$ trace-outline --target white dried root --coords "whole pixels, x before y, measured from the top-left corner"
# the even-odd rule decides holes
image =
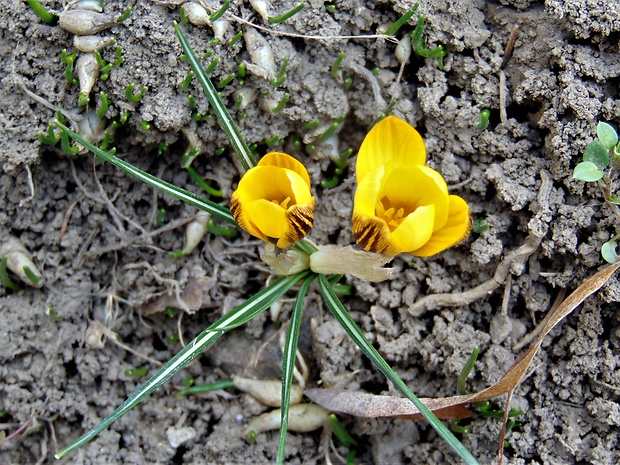
[[[104,138],[105,134],[106,124],[104,120],[100,119],[97,115],[96,110],[92,108],[80,114],[80,118],[77,121],[77,132],[87,141],[92,144],[96,144]],[[80,154],[86,153],[88,150],[79,144],[75,144],[80,147]]]
[[[251,395],[264,405],[275,407],[281,407],[282,387],[282,380],[256,380],[237,376],[233,376],[232,380],[236,388]],[[303,390],[300,386],[293,384],[291,387],[290,405],[300,404],[303,396]]]
[[[18,238],[8,234],[7,236],[0,238],[0,258],[7,257],[7,268],[14,273],[25,283],[33,287],[39,288],[43,286],[44,282],[43,276],[34,263],[29,252]],[[26,266],[35,278],[34,280],[30,279],[25,270]]]
[[[329,419],[329,412],[321,406],[314,404],[298,404],[290,407],[289,414],[288,430],[295,432],[310,432],[319,429],[328,423]],[[261,415],[253,420],[246,429],[244,434],[247,439],[251,440],[256,434],[281,428],[281,409],[276,409]]]

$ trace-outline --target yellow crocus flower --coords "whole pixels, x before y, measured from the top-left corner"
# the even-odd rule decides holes
[[[449,195],[445,180],[438,172],[426,166],[426,153],[422,137],[413,127],[397,117],[387,117],[372,128],[362,143],[356,163],[357,190],[355,195],[352,222],[352,231],[356,241],[365,250],[391,256],[406,252],[418,256],[429,256],[442,251],[464,240],[471,232],[471,214],[467,203],[459,196]]]
[[[231,212],[240,227],[252,235],[275,245],[281,249],[285,249],[304,238],[311,229],[313,222],[315,199],[310,192],[310,180],[306,168],[298,161],[285,153],[271,152],[264,156],[255,167],[247,171],[241,179],[231,199]]]

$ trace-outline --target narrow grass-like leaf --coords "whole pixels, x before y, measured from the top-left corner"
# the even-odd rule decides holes
[[[237,224],[227,208],[203,198],[193,193],[176,186],[139,169],[127,162],[89,143],[82,137],[56,120],[55,123],[60,129],[74,140],[78,142],[102,159],[110,163],[141,181],[170,195],[226,221],[234,225]]]
[[[251,313],[255,315],[266,309],[289,290],[292,286],[305,277],[309,273],[301,274],[279,278],[270,285],[222,317],[212,325],[201,333],[162,367],[157,373],[137,389],[125,402],[98,424],[77,440],[59,451],[55,457],[60,458],[81,447],[92,440],[112,423],[130,410],[168,380],[181,369],[197,357],[217,340],[226,331],[213,331],[213,328],[221,326],[234,326],[237,321],[244,319]]]
[[[317,275],[313,274],[306,278],[302,284],[297,296],[294,308],[292,312],[283,352],[282,373],[282,390],[281,413],[281,424],[277,458],[277,464],[280,465],[284,463],[290,404],[291,388],[294,373],[300,328],[303,310],[303,303],[309,287]]]
[[[212,107],[218,119],[219,124],[226,134],[227,137],[245,169],[248,170],[256,165],[256,162],[253,155],[242,136],[240,132],[205,70],[202,66],[177,23],[175,21],[174,26],[176,34],[191,67],[204,90],[208,100]]]
[[[393,384],[414,404],[431,425],[453,450],[468,464],[477,464],[478,462],[453,434],[419,399],[392,369],[368,340],[349,314],[336,295],[325,275],[319,275],[319,281],[321,293],[327,305],[345,330],[362,351]]]

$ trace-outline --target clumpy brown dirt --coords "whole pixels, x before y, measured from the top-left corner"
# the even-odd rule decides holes
[[[617,222],[595,186],[572,180],[572,170],[595,135],[597,121],[620,124],[620,27],[618,3],[580,0],[424,1],[419,8],[426,18],[425,39],[429,47],[442,42],[450,51],[442,71],[435,60],[411,58],[404,69],[402,82],[394,88],[399,68],[392,43],[384,39],[313,39],[285,34],[328,37],[374,34],[412,8],[412,1],[337,0],[329,13],[321,0],[310,0],[303,11],[279,26],[264,21],[247,2],[233,1],[228,12],[272,31],[260,31],[274,52],[277,68],[288,57],[287,79],[278,91],[250,64],[244,85],[260,95],[242,111],[234,109],[234,92],[243,86],[235,78],[221,93],[249,144],[257,143],[259,154],[269,150],[264,140],[278,134],[283,141],[271,148],[291,152],[309,168],[317,198],[316,222],[310,238],[317,243],[350,244],[354,154],[340,186],[325,190],[319,182],[334,175],[328,147],[320,144],[310,153],[292,144],[295,136],[314,144],[318,133],[303,125],[317,119],[326,124],[345,114],[336,152],[358,148],[369,124],[396,98],[393,113],[414,125],[424,137],[431,165],[444,175],[453,192],[468,200],[475,218],[486,217],[490,228],[448,251],[427,259],[403,256],[394,260],[399,272],[393,280],[373,285],[347,277],[354,294],[343,299],[351,314],[385,358],[419,396],[439,397],[455,394],[457,376],[475,345],[482,351],[467,388],[475,392],[496,381],[516,358],[513,345],[542,319],[562,289],[571,291],[603,265],[600,246],[618,232]],[[232,240],[210,234],[190,256],[173,260],[166,253],[182,248],[183,225],[197,210],[153,190],[87,155],[67,158],[57,146],[42,145],[36,135],[54,119],[53,109],[77,109],[78,88],[66,82],[60,51],[74,51],[73,34],[43,23],[23,1],[3,3],[0,164],[0,233],[20,238],[46,279],[43,287],[14,293],[1,287],[0,372],[0,429],[9,435],[29,420],[33,429],[0,445],[0,463],[52,463],[54,453],[101,420],[147,379],[125,374],[128,369],[146,366],[150,373],[179,350],[178,327],[186,343],[222,314],[263,287],[270,274],[258,256],[260,244],[244,234]],[[620,459],[620,329],[617,316],[620,282],[616,277],[548,336],[528,375],[511,402],[524,412],[505,452],[506,463],[617,463]],[[277,432],[264,433],[251,445],[243,440],[245,425],[265,408],[246,395],[176,398],[175,391],[191,376],[199,385],[238,374],[278,379],[280,362],[278,329],[267,313],[228,335],[166,385],[64,463],[269,463],[276,458]],[[225,206],[239,178],[225,136],[213,120],[193,122],[187,94],[196,94],[199,113],[209,113],[206,100],[194,81],[188,92],[178,87],[188,72],[171,24],[180,17],[174,3],[110,1],[104,11],[117,16],[128,5],[134,6],[130,19],[98,34],[114,37],[123,50],[123,64],[94,85],[91,102],[104,90],[113,103],[105,116],[108,123],[130,108],[129,122],[116,132],[114,144],[122,158],[177,185],[200,192],[179,162],[191,146],[182,130],[196,134],[203,152],[191,166],[223,190]],[[305,314],[302,349],[311,370],[309,386],[331,386],[348,381],[347,388],[397,395],[355,346],[311,290]],[[424,421],[342,419],[359,443],[357,464],[454,463],[454,454]],[[504,257],[535,234],[536,250],[491,294],[454,308],[435,308],[410,315],[409,307],[426,295],[466,291],[488,280]],[[211,76],[216,83],[238,69],[237,61],[253,63],[243,39],[228,47],[235,33],[252,27],[232,19],[221,43],[209,45],[214,33],[207,27],[182,26],[200,56],[211,50],[220,62]],[[482,464],[495,461],[500,422],[476,418],[462,442]],[[308,464],[325,462],[320,432],[288,435],[287,462]],[[278,115],[263,110],[266,93],[277,101],[287,91],[291,100]],[[129,104],[124,93],[130,83],[149,88],[141,103]],[[513,27],[519,26],[513,57],[499,71]],[[168,295],[182,297],[170,319],[158,299]],[[102,326],[115,332],[120,343],[147,357],[148,361],[101,336]],[[490,126],[482,132],[473,127],[483,108],[491,109]],[[272,16],[288,11],[297,3],[289,0],[266,6]],[[346,53],[338,77],[331,77],[330,68],[342,50]],[[160,229],[154,217],[164,207],[168,228]],[[286,324],[291,303],[285,300],[279,321]],[[114,46],[104,49],[104,59],[114,60]],[[61,1],[48,1],[45,6],[60,12]],[[547,176],[551,184],[545,195],[538,193]],[[413,30],[415,16],[396,36]],[[346,77],[353,79],[349,91],[342,88]],[[500,73],[505,75],[505,92],[500,92]],[[212,12],[219,2],[205,1]],[[158,156],[159,143],[169,148]]]

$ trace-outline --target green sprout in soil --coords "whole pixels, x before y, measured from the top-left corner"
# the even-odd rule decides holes
[[[335,78],[337,77],[339,73],[339,69],[342,62],[345,57],[345,51],[341,52],[332,65],[330,72],[332,77]]]
[[[66,80],[70,83],[68,84],[78,85],[79,83],[78,79],[73,73],[73,65],[77,57],[77,51],[68,56],[66,49],[61,52],[61,60],[66,64],[65,73]]]
[[[278,24],[283,22],[289,19],[293,16],[299,12],[304,8],[305,8],[305,3],[301,3],[289,11],[277,17],[269,17],[268,19],[269,23],[274,24]]]
[[[199,356],[225,333],[246,323],[263,312],[298,284],[300,285],[291,315],[283,351],[281,397],[281,425],[276,463],[284,463],[292,384],[305,297],[311,284],[316,280],[326,306],[360,349],[389,381],[412,402],[441,437],[467,463],[477,463],[473,457],[450,431],[413,393],[405,383],[388,364],[370,342],[339,299],[333,287],[342,276],[321,274],[308,269],[282,276],[224,315],[202,332],[159,369],[153,376],[139,385],[136,390],[126,401],[94,427],[75,441],[59,451],[55,457],[61,458],[83,446],[174,376],[177,372]],[[237,227],[234,217],[227,208],[158,178],[133,166],[122,159],[93,145],[58,121],[55,122],[63,134],[70,137],[90,150],[100,159],[108,162],[150,186],[155,188],[230,224]],[[256,165],[255,155],[251,151],[207,75],[180,29],[175,22],[175,31],[191,66],[202,86],[221,127],[246,171]],[[293,246],[293,250],[310,257],[317,249],[303,238]]]
[[[226,0],[223,6],[214,13],[209,17],[210,21],[215,21],[221,18],[230,6],[230,0]]]
[[[413,8],[406,13],[400,18],[389,28],[385,32],[386,35],[393,35],[413,16],[416,12],[419,6],[418,1],[413,7]]]
[[[233,46],[235,44],[239,41],[243,34],[243,31],[239,31],[233,37],[226,45],[229,47]]]
[[[599,122],[597,126],[597,138],[586,147],[583,157],[583,161],[576,166],[573,172],[573,178],[586,182],[593,182],[598,184],[605,202],[610,206],[617,219],[620,220],[620,197],[613,193],[613,180],[620,166],[620,145],[617,132],[612,126],[604,122]],[[616,251],[617,241],[620,235],[616,235],[602,246],[601,252],[604,259],[611,264],[616,263],[619,257]]]
[[[483,109],[480,113],[475,123],[475,127],[478,131],[482,131],[486,129],[489,125],[490,111],[489,109]]]
[[[287,103],[290,97],[288,93],[284,93],[277,105],[273,108],[271,109],[271,113],[276,114],[283,110]]]
[[[13,292],[17,292],[21,291],[21,287],[14,282],[13,282],[8,273],[7,267],[8,259],[6,256],[3,256],[0,261],[0,282],[2,282],[3,286],[13,291]]]
[[[434,58],[438,60],[438,66],[442,71],[444,66],[443,60],[448,53],[449,53],[443,45],[439,45],[432,49],[426,49],[422,38],[424,30],[424,16],[420,15],[415,29],[412,31],[411,36],[412,47],[417,57]]]
[[[38,0],[27,0],[28,4],[33,10],[43,21],[51,26],[55,26],[58,21],[58,16],[55,15],[49,12],[46,8],[42,6]]]
[[[128,101],[134,103],[139,103],[147,91],[147,86],[142,86],[137,94],[133,93],[135,87],[135,83],[131,83],[125,90],[125,96]]]
[[[281,67],[275,79],[271,79],[270,82],[273,87],[278,87],[282,85],[286,80],[287,79],[286,70],[289,60],[288,58],[285,58]]]
[[[486,217],[480,217],[482,218],[478,218],[472,222],[472,232],[475,233],[480,234],[483,232],[487,231],[491,226],[487,223],[486,222]]]

